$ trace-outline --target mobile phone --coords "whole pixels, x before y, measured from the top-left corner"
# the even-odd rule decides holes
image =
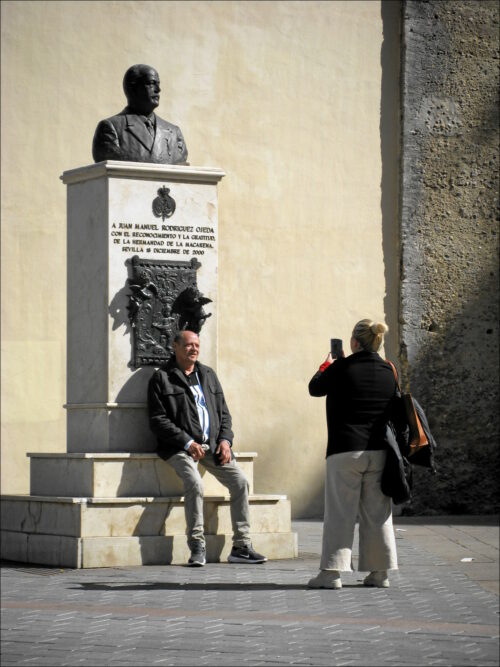
[[[330,341],[331,345],[331,354],[333,358],[338,358],[342,357],[342,355],[343,343],[341,339],[332,338]]]

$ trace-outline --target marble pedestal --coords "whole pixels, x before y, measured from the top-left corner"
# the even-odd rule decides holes
[[[154,454],[137,453],[107,454],[31,454],[31,495],[3,496],[1,507],[1,552],[4,559],[63,567],[83,568],[186,563],[189,556],[185,533],[183,486],[171,468]],[[286,496],[276,494],[255,494],[253,487],[253,464],[256,453],[235,454],[249,481],[250,491],[249,499],[251,536],[254,547],[270,559],[291,558],[298,556],[297,535],[291,531],[291,505]],[[204,487],[204,515],[208,562],[225,561],[231,549],[232,535],[229,497],[225,488],[206,471],[202,476]]]
[[[68,263],[67,280],[67,454],[31,454],[30,495],[2,497],[2,558],[56,566],[79,567],[181,563],[189,557],[186,541],[182,485],[172,469],[155,454],[156,442],[148,426],[146,399],[148,382],[157,365],[137,364],[137,329],[133,329],[129,315],[133,258],[152,268],[161,260],[196,267],[196,284],[201,293],[212,301],[205,307],[210,316],[201,330],[201,361],[217,369],[217,264],[218,210],[216,185],[225,174],[218,169],[107,161],[66,172],[61,177],[67,188]],[[250,485],[251,537],[255,548],[272,559],[297,557],[297,536],[291,532],[291,505],[285,496],[253,493],[253,465],[255,453],[235,453]],[[204,474],[205,522],[208,562],[225,559],[230,551],[232,534],[227,491],[208,473]],[[145,309],[159,296],[146,285],[140,286]],[[155,344],[159,350],[166,338],[158,338]],[[171,202],[164,207],[166,192]]]
[[[148,381],[154,369],[153,365],[134,367],[133,332],[129,320],[131,261],[134,256],[150,262],[169,261],[189,263],[193,259],[200,265],[196,272],[198,290],[213,302],[205,308],[210,315],[200,333],[201,351],[200,359],[210,366],[217,368],[217,259],[218,221],[217,184],[225,173],[217,169],[108,161],[66,172],[61,177],[67,188],[68,254],[67,413],[67,452],[154,451],[156,444],[147,424],[145,401]],[[154,214],[160,188],[166,188],[175,208],[173,213]],[[146,297],[151,302],[156,297],[150,293]]]

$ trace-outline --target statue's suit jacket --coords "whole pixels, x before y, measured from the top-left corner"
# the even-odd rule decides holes
[[[188,153],[182,133],[180,128],[156,116],[156,132],[154,141],[140,117],[125,108],[121,113],[99,122],[94,135],[92,150],[94,161],[116,160],[157,163],[164,164],[180,164],[186,161]]]

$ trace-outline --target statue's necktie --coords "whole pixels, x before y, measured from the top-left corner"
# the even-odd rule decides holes
[[[155,131],[154,133],[154,128],[153,123],[151,119],[146,119],[145,124],[151,136],[154,137]]]

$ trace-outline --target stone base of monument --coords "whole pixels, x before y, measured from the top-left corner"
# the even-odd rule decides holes
[[[218,206],[216,185],[225,174],[218,168],[107,161],[65,172],[61,178],[67,186],[68,302],[67,377],[67,445],[65,454],[30,454],[30,495],[1,497],[1,555],[4,559],[55,566],[80,568],[185,563],[189,556],[185,533],[183,485],[170,466],[155,454],[156,440],[149,426],[146,399],[149,380],[154,372],[171,354],[175,332],[199,322],[186,295],[200,292],[209,311],[201,333],[201,360],[216,370],[218,357]],[[285,495],[255,495],[253,481],[254,453],[235,455],[249,482],[251,527],[253,547],[271,559],[297,557],[297,535],[291,532],[291,506]],[[207,561],[225,561],[233,543],[228,490],[200,466],[204,484]]]
[[[184,501],[181,482],[170,467],[155,454],[35,454],[31,455],[31,495],[2,496],[1,512],[1,557],[10,560],[62,567],[82,568],[186,563],[189,556],[185,533]],[[292,558],[298,556],[297,535],[291,531],[290,504],[285,495],[253,494],[253,463],[256,453],[236,454],[237,461],[249,479],[251,537],[254,548],[271,559]],[[204,472],[204,510],[207,562],[225,561],[232,547],[232,534],[229,497],[225,488],[209,473]]]
[[[71,453],[67,454],[39,453],[30,453],[30,491],[31,495],[113,498],[145,496],[158,497],[183,496],[183,483],[170,465],[154,453]],[[236,461],[246,476],[249,483],[249,491],[252,495],[254,488],[253,475],[253,465],[257,452],[235,453]],[[200,465],[199,471],[204,483],[205,495],[214,496],[226,495],[227,489]]]

